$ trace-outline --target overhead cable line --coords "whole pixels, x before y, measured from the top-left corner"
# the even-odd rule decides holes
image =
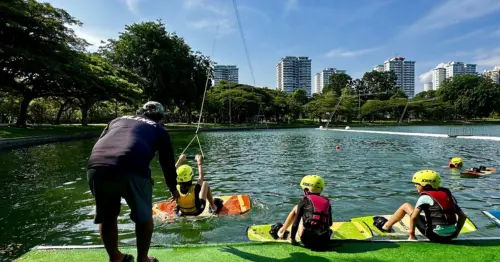
[[[256,84],[253,69],[250,58],[245,38],[243,31],[243,29],[236,2],[236,0],[233,0],[233,5],[235,12],[236,18],[238,23],[240,35],[242,39],[247,60],[249,67],[249,68],[253,82],[253,85],[256,86]]]

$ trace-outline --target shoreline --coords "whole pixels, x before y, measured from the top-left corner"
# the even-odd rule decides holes
[[[28,130],[33,133],[48,128],[59,129],[71,129],[71,131],[65,130],[64,134],[51,134],[15,136],[13,137],[0,137],[0,152],[18,148],[28,147],[45,144],[95,138],[101,134],[104,124],[98,124],[83,128],[79,126],[34,126],[31,130],[27,129],[18,129],[20,134]],[[470,126],[468,127],[487,125],[500,125],[500,120],[494,120],[486,121],[483,120],[479,121],[470,121],[466,122],[460,121],[440,122],[422,121],[408,122],[399,124],[395,121],[358,122],[344,123],[335,123],[328,128],[343,128],[347,126],[354,127],[376,127],[415,126]],[[231,126],[217,126],[211,127],[208,125],[200,128],[200,132],[223,132],[280,129],[313,128],[320,128],[319,123],[315,122],[313,123],[301,123],[280,125],[270,124],[262,124],[258,126],[252,126],[245,124],[238,124]],[[196,132],[196,125],[169,124],[164,126],[168,133],[178,132]],[[93,128],[96,131],[88,131]],[[8,131],[9,127],[3,129]],[[323,127],[327,126],[325,122]],[[81,128],[85,130],[80,132]]]

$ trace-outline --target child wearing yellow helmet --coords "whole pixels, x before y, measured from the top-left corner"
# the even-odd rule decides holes
[[[402,220],[405,215],[409,215],[410,219],[409,240],[417,240],[414,233],[415,227],[432,242],[445,242],[457,237],[466,220],[466,216],[457,204],[456,200],[447,188],[440,187],[441,181],[440,175],[435,170],[421,170],[414,174],[412,180],[420,196],[417,201],[414,208],[410,203],[402,204],[389,220],[382,217],[374,217],[374,225],[383,232],[390,232],[392,225]],[[425,215],[420,215],[423,210]]]
[[[270,233],[276,238],[287,238],[287,228],[292,225],[290,238],[292,244],[297,245],[296,234],[305,247],[316,249],[324,248],[329,242],[332,232],[330,228],[332,224],[332,216],[330,203],[328,198],[319,195],[323,190],[325,185],[324,181],[320,176],[314,175],[307,175],[302,179],[300,184],[304,193],[304,197],[290,212],[284,224],[278,223],[273,226]]]
[[[451,168],[462,168],[463,162],[462,158],[458,157],[454,157],[452,158],[451,158],[448,164],[448,167]]]
[[[176,210],[179,215],[188,216],[196,216],[202,213],[205,208],[208,199],[212,212],[217,213],[222,207],[222,200],[217,198],[213,199],[209,185],[204,179],[204,174],[202,164],[203,163],[201,155],[196,155],[195,158],[198,168],[198,179],[196,184],[192,184],[193,172],[191,167],[186,164],[186,154],[181,154],[176,164],[177,170],[177,185],[176,187],[179,193],[179,197],[176,201],[177,206]]]

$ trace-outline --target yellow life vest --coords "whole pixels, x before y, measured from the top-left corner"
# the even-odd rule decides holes
[[[194,185],[191,185],[187,193],[183,194],[180,189],[180,185],[176,185],[177,191],[178,191],[180,196],[177,200],[177,205],[182,213],[185,214],[189,214],[196,213],[197,211],[195,200],[195,185],[197,184],[192,184]]]

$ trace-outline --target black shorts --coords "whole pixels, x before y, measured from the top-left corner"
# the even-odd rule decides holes
[[[87,175],[90,189],[96,201],[96,213],[94,223],[99,224],[105,222],[115,222],[120,212],[121,198],[123,197],[126,201],[130,209],[130,218],[136,223],[144,223],[152,220],[152,191],[153,183],[152,179],[140,176],[135,174],[115,172],[108,168],[98,168],[94,169],[88,169]]]
[[[197,210],[193,213],[183,213],[180,215],[187,216],[197,216],[201,214],[204,210],[206,206],[206,200],[202,199],[200,199],[200,205],[195,207]]]
[[[315,249],[323,249],[328,246],[331,237],[332,231],[330,230],[320,230],[322,231],[314,230],[309,230],[305,228],[304,229],[301,236],[301,241],[305,247]]]

